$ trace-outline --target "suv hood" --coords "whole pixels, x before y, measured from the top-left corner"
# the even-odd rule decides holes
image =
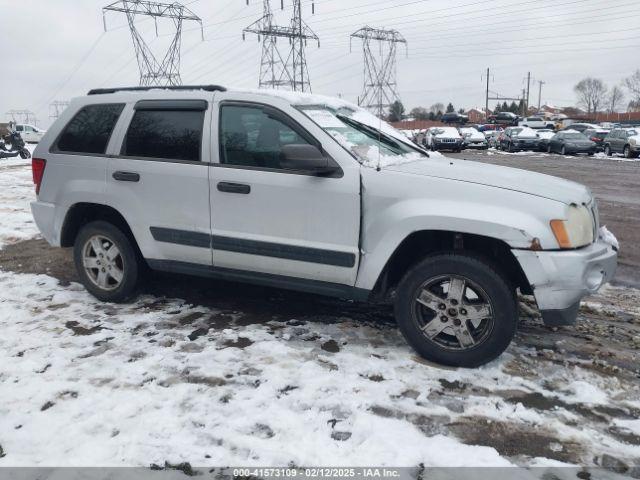
[[[530,172],[525,170],[471,161],[453,159],[442,156],[434,156],[430,158],[413,162],[391,165],[382,169],[401,173],[441,178],[484,185],[491,187],[506,189],[558,201],[566,204],[577,203],[589,203],[592,197],[590,190],[584,185],[548,175]]]

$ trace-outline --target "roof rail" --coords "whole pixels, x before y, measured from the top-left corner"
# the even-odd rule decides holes
[[[219,91],[223,92],[227,90],[225,87],[217,85],[181,85],[177,86],[145,86],[131,87],[109,88],[103,88],[93,89],[88,92],[88,95],[94,95],[109,94],[124,91],[147,91],[155,89],[159,89],[179,91],[198,90],[211,91]]]

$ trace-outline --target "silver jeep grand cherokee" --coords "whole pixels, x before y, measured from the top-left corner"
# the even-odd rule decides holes
[[[418,148],[399,132],[354,105],[332,98],[269,91],[233,91],[215,86],[156,89],[99,89],[75,100],[43,137],[33,156],[33,174],[38,199],[31,206],[38,227],[50,245],[73,248],[78,273],[88,291],[103,301],[123,302],[134,295],[142,265],[157,270],[243,281],[345,298],[393,302],[398,325],[408,342],[424,357],[442,364],[475,367],[497,357],[510,344],[518,322],[516,291],[534,295],[546,324],[563,325],[575,322],[581,298],[595,291],[615,274],[617,250],[600,235],[595,199],[585,186],[548,176],[502,167],[450,159]]]

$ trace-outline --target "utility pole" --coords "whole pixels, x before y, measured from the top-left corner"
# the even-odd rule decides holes
[[[350,43],[352,38],[358,38],[362,39],[364,58],[364,82],[362,95],[358,97],[358,105],[365,107],[380,118],[384,118],[384,110],[399,99],[396,78],[396,63],[397,43],[405,44],[405,50],[408,55],[406,39],[396,30],[377,29],[366,26],[350,35]],[[371,46],[372,42],[377,42],[379,58],[373,53]]]
[[[531,72],[528,72],[527,77],[526,99],[525,104],[525,117],[528,112],[529,105],[530,91]]]
[[[489,79],[490,71],[489,67],[487,67],[486,76],[486,87],[485,108],[485,118],[488,119],[489,113]]]
[[[182,81],[179,73],[180,65],[182,26],[184,21],[194,21],[200,24],[202,37],[204,41],[204,33],[201,19],[185,6],[179,3],[162,3],[143,0],[119,0],[103,8],[103,21],[105,31],[107,30],[105,13],[109,11],[126,14],[127,19],[140,72],[140,78],[139,82],[141,86],[159,86],[180,85]],[[159,60],[153,53],[136,26],[135,21],[137,16],[145,16],[154,18],[157,36],[158,28],[157,23],[159,19],[170,19],[174,27],[173,38],[163,58]]]
[[[525,117],[526,117],[527,107],[527,94],[524,88],[523,87],[522,94],[522,116]]]
[[[538,111],[540,111],[541,105],[541,98],[542,86],[547,82],[542,81],[538,81],[539,85],[539,89],[538,106]]]
[[[273,23],[273,16],[269,0],[263,0],[263,16],[243,30],[243,40],[246,33],[254,33],[258,35],[258,39],[262,39],[263,44],[259,88],[288,88],[294,91],[311,91],[310,81],[306,59],[305,49],[307,40],[317,40],[319,48],[320,44],[318,36],[310,29],[302,19],[301,0],[293,0],[293,13],[290,25],[286,27],[278,26]],[[277,37],[288,38],[291,48],[285,61],[281,55],[276,45]],[[312,12],[316,11],[315,6],[312,2]],[[284,6],[283,0],[280,7]]]

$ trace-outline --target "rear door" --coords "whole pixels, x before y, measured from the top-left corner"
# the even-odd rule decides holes
[[[128,104],[119,131],[120,138],[119,149],[110,159],[107,174],[107,191],[114,206],[125,216],[137,240],[144,257],[149,260],[152,267],[163,268],[198,266],[211,266],[209,191],[208,170],[211,115],[209,109],[212,97],[207,97],[200,98],[150,99]]]
[[[220,94],[219,113],[214,116],[214,131],[218,138],[219,148],[212,153],[219,158],[211,170],[211,200],[214,267],[265,276],[277,282],[293,278],[307,280],[354,286],[359,259],[360,208],[360,181],[359,164],[331,138],[306,116],[288,105],[278,109],[259,102],[265,98],[226,93]],[[318,176],[287,170],[280,165],[281,147],[290,144],[312,144],[318,146],[340,166],[339,171],[329,176]]]

